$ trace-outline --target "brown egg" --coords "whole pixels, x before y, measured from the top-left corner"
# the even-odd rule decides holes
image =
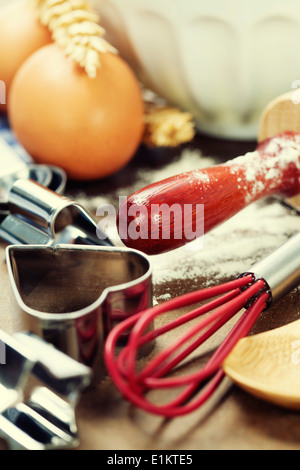
[[[65,55],[63,51],[55,43],[41,49],[29,57],[19,70],[12,85],[9,106],[9,117],[11,125],[19,141],[32,156],[36,162],[60,166],[65,170],[70,178],[81,180],[98,179],[112,174],[122,168],[134,155],[141,141],[144,130],[144,105],[139,84],[133,72],[126,62],[117,55],[108,52],[101,55],[101,65],[96,78],[89,78],[85,71]]]
[[[6,93],[6,103],[9,98],[9,92],[12,80],[20,65],[34,52],[45,45],[51,43],[51,36],[48,29],[42,26],[39,20],[35,8],[26,0],[14,0],[9,2],[0,8],[0,81],[5,83]],[[0,111],[7,112],[7,105],[1,98]]]

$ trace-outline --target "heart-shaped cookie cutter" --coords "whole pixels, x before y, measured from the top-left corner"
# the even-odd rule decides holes
[[[13,291],[19,307],[25,315],[26,329],[35,333],[58,348],[62,352],[92,368],[96,380],[105,373],[103,361],[103,344],[107,335],[116,324],[125,319],[152,306],[152,275],[150,263],[146,257],[139,252],[125,248],[85,246],[79,245],[31,246],[33,245],[15,246],[7,246],[6,253],[7,266]]]
[[[14,183],[10,191],[8,201],[9,212],[0,225],[0,237],[11,245],[7,247],[6,258],[10,280],[18,305],[25,317],[29,329],[71,357],[91,367],[96,378],[103,374],[103,343],[110,330],[118,323],[129,316],[152,306],[152,272],[149,260],[145,255],[135,250],[114,247],[106,235],[102,233],[90,215],[78,204],[30,180],[20,179]]]

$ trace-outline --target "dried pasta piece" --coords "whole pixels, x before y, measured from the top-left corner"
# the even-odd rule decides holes
[[[92,8],[88,0],[32,0],[38,11],[40,20],[42,24],[49,28],[52,35],[53,40],[63,48],[66,54],[84,68],[90,78],[95,78],[98,70],[101,66],[100,53],[104,53],[109,52],[117,54],[117,50],[104,39],[105,33],[105,29],[100,26],[100,17]]]
[[[195,126],[192,115],[188,112],[184,112],[176,108],[169,106],[162,106],[150,105],[146,106],[145,123],[145,131],[143,141],[148,147],[175,147],[181,144],[191,141],[195,136]]]

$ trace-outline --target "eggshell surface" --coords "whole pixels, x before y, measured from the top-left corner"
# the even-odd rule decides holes
[[[144,105],[139,84],[133,72],[126,62],[117,55],[110,53],[101,53],[101,66],[95,79],[89,78],[84,69],[65,56],[64,51],[54,43],[39,50],[28,59],[19,70],[12,85],[9,113],[10,124],[17,138],[36,162],[60,166],[66,171],[69,178],[79,180],[88,180],[101,178],[112,174],[125,166],[135,153],[141,141],[144,130]]]
[[[5,83],[6,95],[5,100],[1,99],[0,110],[3,114],[7,112],[7,103],[9,99],[9,93],[12,81],[18,69],[30,55],[40,48],[52,42],[51,35],[48,29],[40,24],[36,9],[27,0],[12,1],[0,7],[0,80]]]

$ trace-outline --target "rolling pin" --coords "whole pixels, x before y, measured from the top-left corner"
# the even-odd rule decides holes
[[[203,235],[227,220],[252,203],[262,198],[275,196],[291,202],[300,192],[300,108],[293,98],[293,91],[278,97],[268,104],[262,114],[259,126],[258,143],[256,150],[218,165],[207,168],[185,172],[154,183],[134,193],[120,206],[117,218],[118,231],[121,239],[127,247],[139,250],[149,255],[159,254],[178,248]]]

